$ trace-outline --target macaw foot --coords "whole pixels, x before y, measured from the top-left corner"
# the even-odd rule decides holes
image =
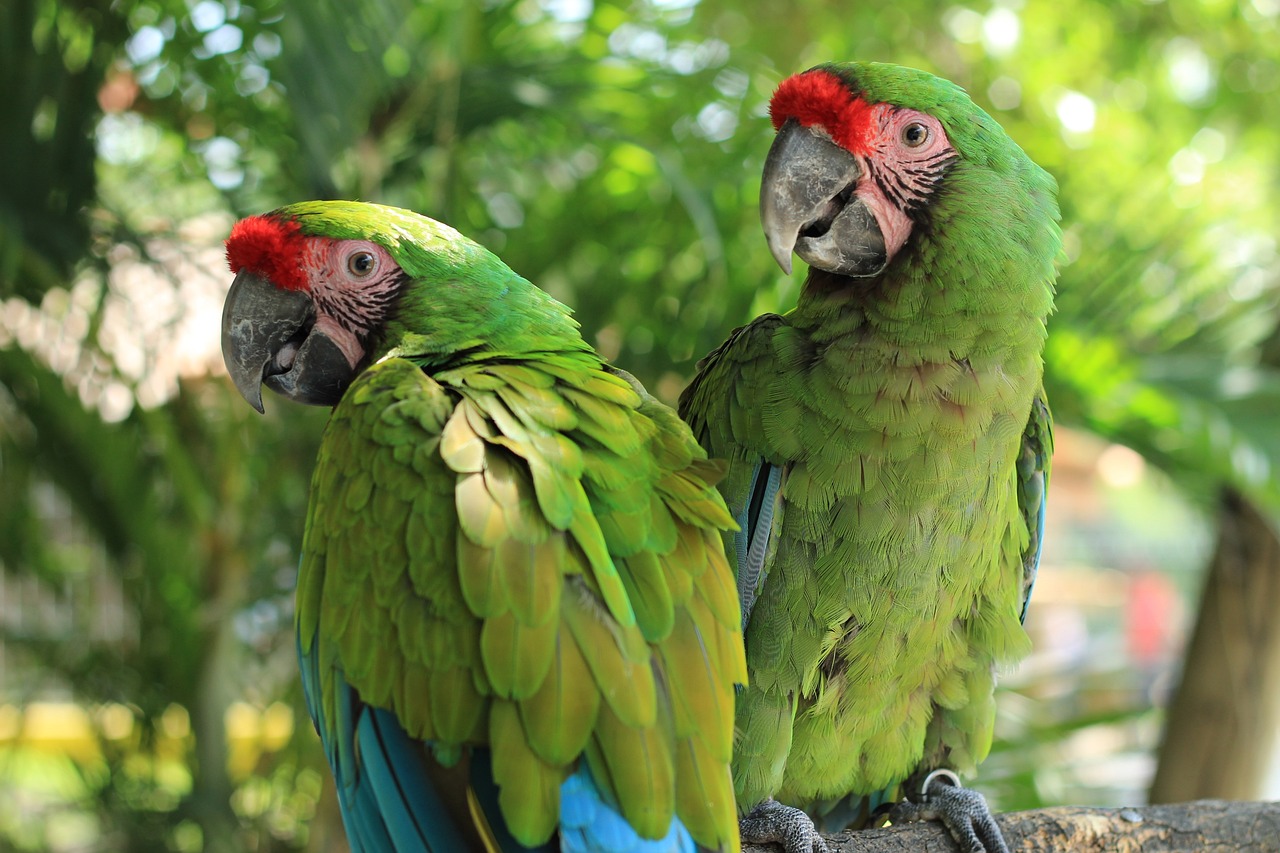
[[[740,834],[742,843],[780,843],[787,853],[828,853],[828,849],[809,816],[803,810],[783,805],[771,798],[761,803],[739,821]]]
[[[977,791],[962,787],[957,776],[950,770],[940,769],[932,772],[926,777],[921,787],[921,799],[918,803],[904,800],[894,805],[890,813],[890,820],[895,823],[929,820],[941,820],[961,849],[969,853],[1009,853],[1009,849],[982,795]]]

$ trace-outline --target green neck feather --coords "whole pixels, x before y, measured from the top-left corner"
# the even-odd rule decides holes
[[[506,358],[550,352],[589,351],[568,308],[509,269],[492,254],[468,240],[469,261],[448,269],[414,273],[414,279],[406,284],[385,325],[376,357],[391,354],[440,365],[490,358]]]
[[[278,216],[295,220],[305,234],[341,239],[364,239],[384,246],[409,277],[370,347],[371,361],[393,354],[432,364],[454,364],[460,359],[469,360],[544,352],[589,351],[568,308],[512,271],[496,255],[446,225],[411,211],[368,203],[343,201],[315,201],[295,204],[274,212]]]

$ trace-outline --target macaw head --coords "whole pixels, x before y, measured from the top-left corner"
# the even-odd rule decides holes
[[[770,251],[784,271],[790,274],[793,251],[814,268],[842,276],[869,277],[882,273],[914,236],[932,228],[938,219],[982,215],[988,208],[1031,193],[1048,195],[1053,219],[1057,218],[1053,179],[1033,164],[996,122],[953,83],[915,69],[879,63],[840,63],[822,65],[783,80],[771,100],[770,112],[777,134],[766,160],[761,190],[761,216]]]
[[[225,303],[222,324],[222,346],[225,364],[238,390],[255,409],[262,412],[262,384],[299,403],[335,405],[361,368],[392,353],[438,362],[480,348],[499,348],[536,337],[536,333],[573,328],[566,309],[514,273],[493,254],[446,225],[410,211],[361,202],[311,200],[238,221],[226,243],[227,260],[235,277]]]

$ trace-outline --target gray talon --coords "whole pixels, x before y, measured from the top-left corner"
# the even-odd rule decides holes
[[[927,776],[921,787],[920,803],[904,800],[895,805],[890,814],[891,822],[898,823],[931,820],[941,821],[960,848],[968,853],[1009,853],[1009,848],[982,795],[977,791],[960,786],[958,777],[950,770],[935,770]]]
[[[828,853],[828,848],[818,832],[811,818],[803,810],[783,805],[772,799],[768,799],[758,805],[739,821],[742,844],[780,843],[787,853]]]

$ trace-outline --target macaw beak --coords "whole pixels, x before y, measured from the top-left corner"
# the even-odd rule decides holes
[[[339,347],[326,335],[314,329],[316,314],[314,301],[304,292],[278,288],[270,280],[245,270],[237,275],[227,296],[222,319],[222,350],[226,367],[237,389],[249,404],[260,413],[264,412],[261,388],[264,384],[286,397],[299,402],[317,405],[335,405],[353,376],[353,369]]]
[[[791,274],[793,251],[814,268],[843,275],[863,277],[878,274],[888,261],[884,237],[873,213],[855,193],[863,170],[856,158],[817,128],[804,127],[794,119],[788,119],[779,131],[766,158],[762,180],[760,207],[762,224],[771,253],[785,273]]]

